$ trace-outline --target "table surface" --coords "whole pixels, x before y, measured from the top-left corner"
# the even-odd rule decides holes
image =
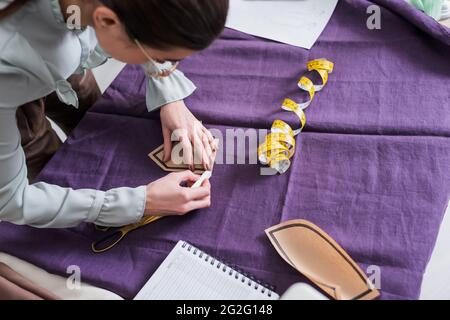
[[[450,299],[450,276],[447,271],[450,270],[450,255],[448,252],[448,243],[450,243],[450,205],[445,215],[434,251],[423,280],[421,295],[421,299]],[[105,91],[118,75],[125,65],[112,59],[106,64],[94,70],[94,74],[102,91]],[[450,19],[446,21],[450,26]]]
[[[450,243],[450,203],[444,218],[435,248],[423,279],[421,295],[420,298],[424,300],[431,299],[450,299],[450,275],[447,273],[450,268],[450,254],[448,254],[447,244]],[[88,299],[93,296],[96,299],[121,299],[118,296],[110,292],[83,284],[86,288],[81,295],[74,296],[73,293],[65,291],[65,282],[63,278],[53,275],[47,273],[43,270],[18,259],[0,253],[0,261],[11,263],[13,268],[19,271],[25,276],[35,281],[38,285],[52,290],[64,299]],[[112,59],[111,61],[93,71],[100,88],[103,92],[107,89],[124,67],[125,65]],[[65,136],[61,131],[61,137],[65,138]],[[59,132],[59,128],[55,127],[55,130]],[[450,24],[450,18],[447,22]]]

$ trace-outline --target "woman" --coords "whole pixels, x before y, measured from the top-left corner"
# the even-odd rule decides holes
[[[215,145],[211,135],[186,108],[183,100],[195,90],[195,86],[176,68],[179,61],[196,52],[207,48],[224,29],[228,8],[228,0],[28,0],[0,0],[0,52],[0,220],[42,228],[56,228],[71,227],[83,222],[90,222],[103,226],[119,226],[137,222],[145,215],[179,215],[210,205],[210,184],[206,181],[200,189],[183,188],[179,184],[196,181],[199,177],[190,172],[172,174],[162,179],[138,188],[120,188],[104,192],[96,190],[73,190],[43,183],[29,184],[27,177],[27,163],[31,166],[37,165],[53,153],[54,144],[42,134],[27,136],[34,129],[43,127],[54,136],[44,116],[44,105],[52,99],[48,97],[52,92],[65,104],[80,107],[81,102],[68,79],[74,74],[85,74],[87,69],[100,65],[110,56],[130,64],[143,64],[148,75],[147,105],[150,112],[160,109],[166,158],[171,157],[171,132],[182,128],[180,140],[183,145],[186,163],[193,164],[192,145],[209,155]],[[210,156],[204,156],[202,161],[206,169],[212,165]],[[39,152],[29,146],[36,141],[40,142]],[[80,26],[73,25],[79,8]]]

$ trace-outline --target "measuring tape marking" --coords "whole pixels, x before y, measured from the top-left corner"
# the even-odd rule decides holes
[[[265,141],[258,147],[258,156],[259,160],[263,165],[267,165],[281,174],[285,173],[291,166],[291,159],[295,153],[296,142],[295,137],[302,132],[306,125],[307,119],[304,110],[310,106],[316,95],[316,93],[321,91],[327,84],[329,80],[329,74],[333,73],[334,69],[334,63],[325,59],[318,59],[307,62],[307,68],[309,72],[317,72],[320,76],[322,80],[322,85],[315,85],[311,79],[306,76],[302,76],[298,83],[298,87],[309,94],[308,102],[298,103],[291,99],[287,98],[284,100],[281,108],[286,111],[295,113],[298,117],[300,121],[300,129],[294,130],[285,122],[281,120],[275,120],[271,128],[271,133],[267,135]]]

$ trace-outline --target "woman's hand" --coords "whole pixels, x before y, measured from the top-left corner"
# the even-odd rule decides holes
[[[201,177],[189,171],[178,173],[173,173],[161,179],[154,182],[147,186],[146,215],[156,215],[160,216],[177,215],[183,215],[194,210],[210,207],[211,203],[211,187],[207,179],[200,188],[192,189],[188,187],[182,187],[181,184],[185,183],[189,186],[196,182]]]
[[[185,105],[183,101],[178,101],[164,106],[161,110],[161,122],[163,130],[164,142],[164,160],[167,161],[171,159],[172,151],[172,134],[175,130],[175,135],[182,145],[183,155],[183,163],[190,166],[192,171],[196,164],[202,164],[205,170],[212,170],[214,159],[214,153],[218,147],[216,142],[210,131],[205,128],[200,121],[198,121]]]

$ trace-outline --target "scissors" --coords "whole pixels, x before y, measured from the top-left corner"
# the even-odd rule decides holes
[[[152,216],[143,218],[140,222],[127,226],[118,229],[108,234],[104,237],[92,243],[91,248],[94,253],[103,253],[110,250],[114,247],[126,237],[128,233],[134,231],[150,224],[162,218],[161,216]],[[96,226],[96,229],[100,231],[106,232],[110,230],[110,228]]]
[[[133,231],[141,228],[162,218],[161,216],[152,216],[148,217],[145,217],[138,223],[123,227],[112,232],[107,235],[101,239],[92,243],[91,248],[94,253],[103,253],[110,250],[123,240],[127,234]],[[200,178],[190,187],[194,189],[198,188],[202,185],[204,181],[210,179],[212,175],[212,171],[205,171]],[[99,231],[107,232],[111,228],[105,227],[94,226]]]

